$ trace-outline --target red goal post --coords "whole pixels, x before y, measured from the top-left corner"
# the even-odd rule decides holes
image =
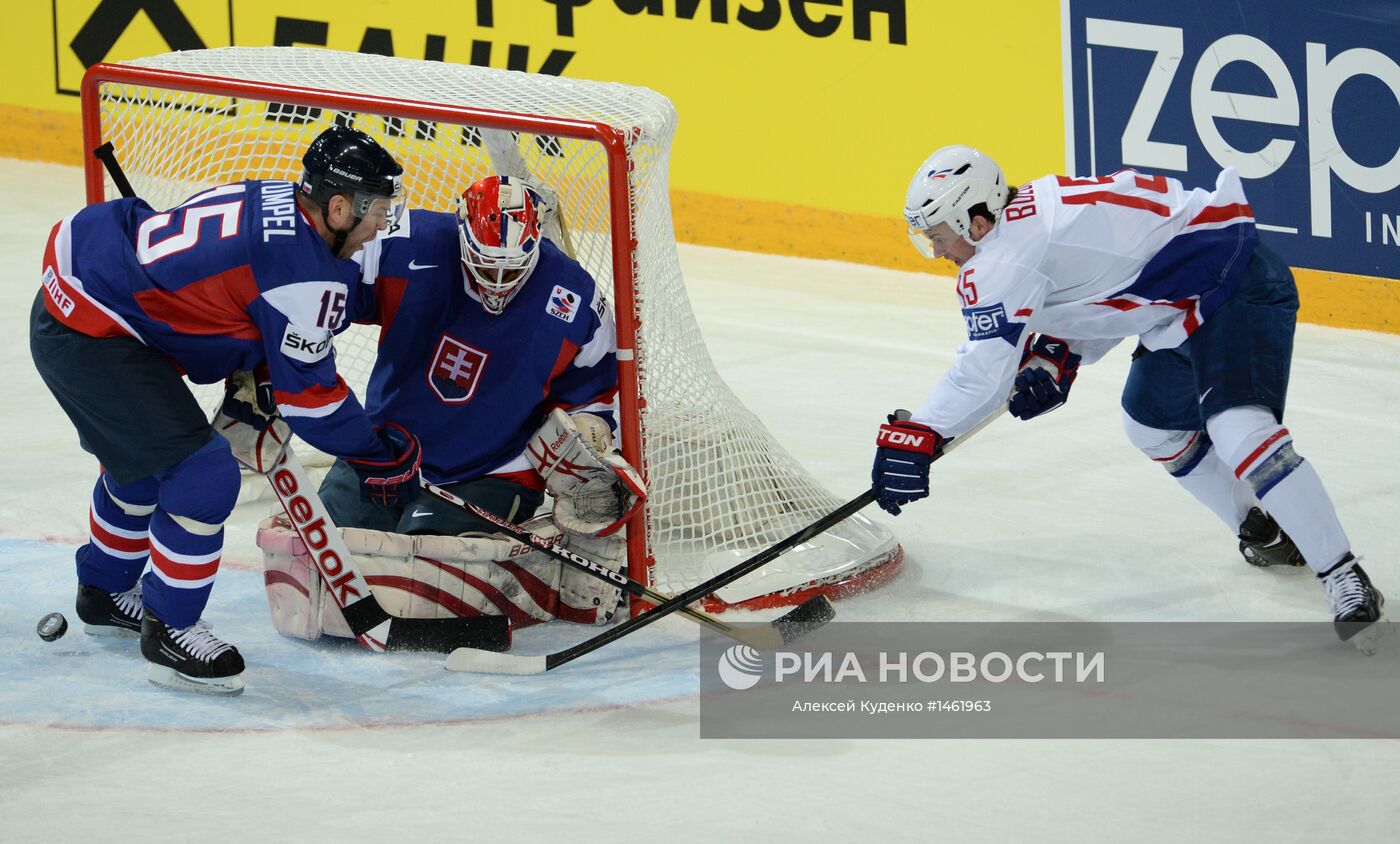
[[[169,208],[202,188],[249,178],[297,178],[305,145],[335,119],[375,135],[404,166],[409,205],[446,211],[464,185],[493,171],[531,178],[556,191],[576,259],[599,281],[617,316],[621,449],[647,479],[652,501],[628,527],[629,574],[676,593],[784,537],[840,503],[788,455],[715,373],[686,297],[675,252],[666,175],[676,115],[669,101],[649,89],[442,63],[302,48],[223,48],[166,54],[122,64],[95,64],[84,78],[81,92],[84,151],[109,141],[136,193],[157,208]],[[887,530],[859,516],[734,586],[726,597],[707,601],[711,610],[795,604],[818,591],[836,597],[881,585],[898,571],[903,553]],[[374,340],[358,326],[336,339],[338,365],[353,389],[362,394],[373,360]],[[85,155],[86,197],[91,204],[114,196],[101,163]]]

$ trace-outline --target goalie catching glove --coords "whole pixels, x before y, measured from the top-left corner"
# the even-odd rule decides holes
[[[645,486],[637,470],[612,449],[611,431],[602,419],[592,414],[582,413],[571,416],[555,408],[526,446],[526,456],[541,477],[554,500],[553,517],[556,524],[567,533],[578,536],[605,537],[617,533],[645,502]]]

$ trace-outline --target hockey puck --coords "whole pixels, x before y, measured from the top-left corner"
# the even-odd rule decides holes
[[[43,617],[38,623],[36,631],[40,638],[47,642],[53,642],[64,636],[68,628],[68,622],[61,612],[51,612]]]

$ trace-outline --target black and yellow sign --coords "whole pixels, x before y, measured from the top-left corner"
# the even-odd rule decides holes
[[[232,45],[232,0],[70,0],[55,0],[53,23],[55,92],[77,95],[84,71],[92,65],[104,61],[114,62],[171,51]]]

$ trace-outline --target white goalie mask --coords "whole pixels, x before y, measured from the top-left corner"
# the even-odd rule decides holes
[[[939,257],[932,241],[937,226],[945,223],[952,233],[971,244],[971,208],[984,203],[994,218],[998,217],[1006,204],[1009,192],[1005,178],[997,164],[985,154],[966,146],[947,146],[936,151],[920,165],[911,182],[906,195],[904,212],[910,238],[920,253],[929,258]]]
[[[487,313],[498,316],[524,284],[538,261],[541,230],[538,208],[540,200],[537,194],[520,180],[505,176],[490,176],[477,181],[464,191],[457,204],[457,220],[462,261],[470,290],[475,291]]]

